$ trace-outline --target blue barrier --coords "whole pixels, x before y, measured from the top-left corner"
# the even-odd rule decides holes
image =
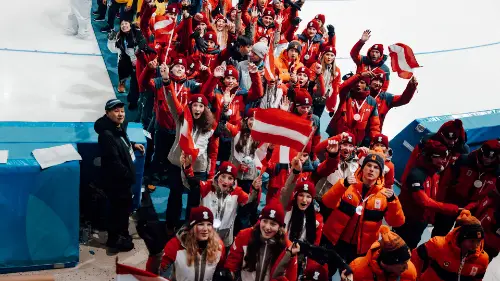
[[[2,223],[0,229],[0,273],[59,268],[76,266],[79,259],[79,193],[80,171],[79,161],[68,162],[42,170],[31,153],[34,149],[52,147],[61,143],[0,143],[0,150],[9,150],[9,159],[7,164],[0,164],[0,212],[2,216]]]

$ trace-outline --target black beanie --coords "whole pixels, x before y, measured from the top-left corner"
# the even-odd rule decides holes
[[[385,161],[382,156],[377,153],[371,152],[371,153],[367,155],[364,159],[362,164],[361,169],[363,169],[365,165],[369,162],[373,162],[377,164],[379,166],[380,170],[380,177],[383,176],[383,173],[385,165],[384,163]]]

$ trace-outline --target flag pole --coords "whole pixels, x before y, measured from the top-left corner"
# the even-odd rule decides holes
[[[174,36],[174,32],[176,27],[177,16],[174,17],[174,22],[173,24],[174,26],[171,32],[171,37],[170,35],[169,41],[166,52],[164,60],[165,65],[168,57],[168,55],[170,48],[173,36]]]
[[[312,126],[312,130],[308,138],[306,143],[302,149],[300,153],[301,154],[303,153],[309,142],[315,132],[317,128],[314,126]]]

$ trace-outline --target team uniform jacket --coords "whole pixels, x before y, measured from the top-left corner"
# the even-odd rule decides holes
[[[381,249],[378,241],[372,245],[370,249],[364,257],[360,257],[351,262],[350,266],[353,272],[353,276],[354,280],[359,281],[415,281],[417,278],[417,272],[415,267],[411,261],[408,262],[408,269],[403,272],[400,277],[391,275],[389,275],[384,271],[383,271],[378,262],[378,257],[379,259]]]
[[[498,207],[500,204],[500,195],[496,192],[482,199],[477,206],[474,212],[474,216],[479,219],[484,230],[485,236],[484,241],[485,249],[491,254],[498,254],[500,250],[500,211]]]
[[[233,244],[230,249],[230,251],[225,263],[225,268],[234,273],[240,271],[241,271],[241,281],[256,281],[256,271],[252,272],[242,269],[245,265],[244,258],[247,253],[247,247],[251,239],[252,232],[252,228],[246,228],[237,235]],[[263,281],[268,281],[272,280],[273,273],[277,270],[279,264],[282,259],[289,258],[289,252],[288,254],[285,249],[276,260],[274,264],[266,264],[265,271],[263,269],[259,275],[265,274],[264,278],[259,279]],[[291,257],[285,267],[284,277],[288,280],[297,280],[297,257]],[[286,247],[289,247],[292,243],[286,238]],[[261,259],[260,264],[264,264],[266,262]],[[267,244],[265,247],[264,252],[266,252]],[[284,256],[288,255],[288,257]]]
[[[323,231],[324,236],[335,246],[340,239],[350,244],[357,245],[357,254],[363,254],[367,253],[373,243],[378,240],[379,229],[384,218],[389,225],[396,227],[403,225],[405,221],[405,217],[399,199],[395,196],[388,198],[380,192],[385,188],[379,184],[372,186],[365,195],[364,202],[361,196],[363,187],[363,183],[359,182],[353,185],[346,187],[347,183],[342,179],[337,182],[328,192],[323,195],[322,200],[323,204],[328,208],[333,209],[333,211],[326,221]],[[356,209],[362,206],[361,216],[357,214]]]
[[[435,213],[441,213],[452,216],[458,214],[458,207],[453,204],[444,203],[437,201],[439,181],[439,175],[433,171],[418,166],[412,169],[402,187],[400,197],[405,215],[408,221],[433,222]]]
[[[381,132],[380,122],[376,100],[372,97],[368,95],[364,101],[357,100],[352,97],[350,90],[360,79],[358,75],[355,75],[344,82],[340,87],[339,100],[340,100],[338,108],[330,122],[327,132],[331,135],[337,135],[343,132],[350,132],[354,134],[359,144],[363,141],[365,137],[371,138]],[[356,113],[360,115],[360,120],[357,121],[353,119]],[[359,110],[356,106],[361,104]]]
[[[204,181],[200,181],[195,178],[194,177],[193,169],[189,168],[184,170],[184,172],[188,180],[191,190],[190,196],[199,196],[201,203],[200,205],[209,208],[214,215],[214,218],[221,220],[221,225],[217,230],[226,247],[230,246],[233,241],[233,229],[238,207],[247,204],[249,201],[249,195],[238,186],[234,187],[232,191],[227,194],[222,194],[222,192],[218,192],[214,180]],[[226,233],[228,235],[222,235]]]
[[[489,192],[496,189],[497,178],[500,176],[500,172],[496,165],[492,165],[492,167],[488,169],[482,166],[478,163],[479,151],[477,150],[467,155],[462,155],[451,165],[446,168],[440,180],[440,199],[444,197],[444,201],[452,203],[470,210],[483,198],[486,197]],[[481,184],[479,187],[475,187],[475,182],[480,180]]]
[[[424,244],[413,250],[411,259],[417,270],[419,280],[432,281],[468,280],[477,281],[482,280],[489,262],[488,258],[488,254],[483,251],[483,242],[475,253],[464,258],[461,257],[461,251],[457,244],[457,237],[459,228],[456,228],[444,237],[437,236],[432,238]]]
[[[411,100],[417,88],[412,84],[409,83],[406,88],[401,95],[394,95],[386,92],[382,92],[374,97],[376,101],[380,120],[380,127],[383,128],[383,123],[387,114],[393,107],[397,107],[402,106],[408,104]]]
[[[385,81],[382,87],[382,92],[387,91],[390,81],[390,70],[385,63],[387,59],[387,55],[381,55],[380,59],[376,63],[372,63],[368,55],[366,56],[361,56],[360,52],[365,43],[360,40],[352,47],[350,54],[352,59],[357,66],[356,72],[359,73],[369,70],[373,71],[376,75],[380,73],[385,75]]]
[[[161,262],[161,268],[164,269],[169,265],[173,264],[174,268],[173,274],[176,281],[191,281],[195,280],[195,262],[190,266],[187,265],[187,252],[179,236],[170,239],[164,249],[164,255]],[[211,281],[217,268],[221,268],[224,263],[225,251],[224,245],[220,239],[220,251],[218,255],[217,262],[212,264],[207,263],[205,266],[204,278],[199,281]],[[199,268],[203,268],[203,266],[198,266]]]

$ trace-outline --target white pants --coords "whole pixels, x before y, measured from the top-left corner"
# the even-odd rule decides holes
[[[71,34],[76,35],[83,38],[88,36],[91,27],[90,22],[90,13],[92,4],[92,0],[69,0],[71,10],[68,16],[68,30]]]

